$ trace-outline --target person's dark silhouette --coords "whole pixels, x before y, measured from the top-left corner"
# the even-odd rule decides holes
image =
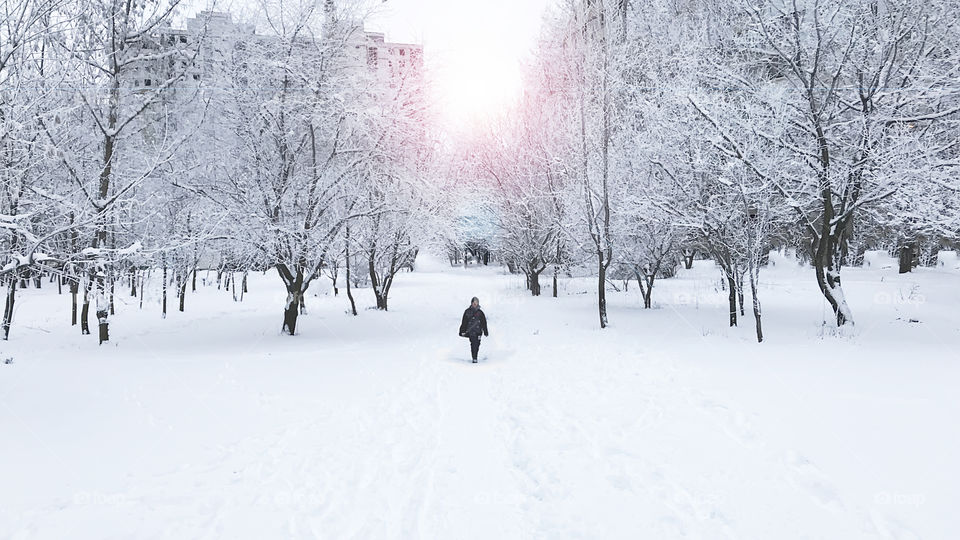
[[[489,336],[485,315],[480,308],[478,297],[473,297],[470,306],[465,310],[459,330],[459,336],[470,338],[471,352],[473,363],[477,363],[478,354],[480,343],[480,335]]]

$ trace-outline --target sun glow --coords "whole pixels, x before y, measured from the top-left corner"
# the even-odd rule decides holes
[[[520,69],[516,58],[501,54],[497,54],[488,49],[477,47],[460,51],[454,62],[446,62],[436,69],[434,82],[440,101],[442,116],[452,127],[469,127],[462,125],[481,122],[501,114],[518,96],[520,89]]]
[[[370,21],[371,27],[386,32],[390,38],[397,41],[423,44],[426,67],[440,120],[451,130],[469,129],[501,113],[518,97],[520,90],[520,63],[528,57],[536,42],[544,11],[557,0],[485,0],[481,2],[468,2],[445,0],[390,0],[384,3],[377,0],[378,5],[383,6]]]

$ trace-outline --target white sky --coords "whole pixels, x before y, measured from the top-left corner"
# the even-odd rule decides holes
[[[366,23],[366,30],[384,32],[388,41],[424,44],[428,73],[440,106],[444,123],[453,128],[467,126],[474,120],[494,114],[518,94],[520,86],[520,63],[529,56],[539,36],[543,13],[557,0],[385,0],[359,0],[367,6],[375,6],[374,11]],[[236,20],[249,20],[263,0],[183,0],[187,13],[191,15],[213,3],[216,10],[230,12]]]
[[[427,67],[439,98],[442,102],[444,120],[452,124],[462,123],[478,116],[487,116],[518,94],[520,83],[519,63],[531,53],[538,37],[544,11],[555,0],[386,0],[367,24],[367,30],[386,32],[388,41],[422,43],[425,48]]]

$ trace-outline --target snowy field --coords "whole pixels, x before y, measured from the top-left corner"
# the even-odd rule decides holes
[[[960,273],[922,268],[901,277],[894,268],[844,269],[845,286],[857,323],[854,331],[837,336],[810,270],[780,264],[761,275],[766,341],[757,345],[749,311],[740,328],[726,328],[726,295],[709,261],[656,285],[653,310],[643,310],[634,283],[628,292],[611,293],[611,329],[598,329],[592,280],[563,280],[560,299],[527,297],[520,278],[496,268],[452,269],[428,259],[413,273],[398,276],[388,314],[364,309],[356,319],[346,316],[347,300],[323,294],[310,297],[296,337],[279,335],[283,296],[277,275],[252,276],[250,291],[242,304],[210,286],[187,298],[187,311],[162,320],[154,297],[139,312],[136,299],[121,296],[108,347],[68,326],[69,298],[48,285],[19,295],[11,341],[0,344],[0,384],[0,538],[170,538],[453,538],[952,539],[958,536],[960,489]],[[472,295],[479,296],[491,326],[477,365],[469,363],[468,342],[455,336],[461,313]],[[372,294],[358,290],[359,306],[372,304]]]

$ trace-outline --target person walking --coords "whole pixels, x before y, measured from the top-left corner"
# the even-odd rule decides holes
[[[472,359],[473,363],[477,363],[481,332],[485,336],[489,336],[485,314],[480,308],[478,297],[473,297],[470,305],[464,312],[458,334],[462,337],[466,337],[470,340]]]

